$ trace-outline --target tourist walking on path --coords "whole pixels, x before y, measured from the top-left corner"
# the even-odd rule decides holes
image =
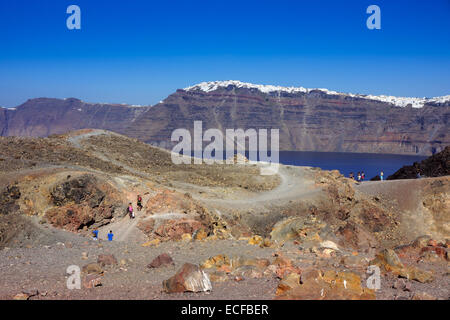
[[[130,219],[132,219],[136,216],[134,216],[134,212],[133,207],[131,202],[130,202],[127,209],[127,213],[129,214]]]
[[[358,172],[357,177],[357,181],[360,182],[361,180],[361,174],[362,173]]]
[[[365,174],[363,170],[361,173],[361,179],[363,182],[365,178]]]
[[[380,178],[382,182],[384,179],[384,173],[382,170],[380,173]]]
[[[98,231],[99,233],[98,229],[94,229],[92,233],[93,233],[93,240],[98,240]]]
[[[142,198],[139,194],[137,197],[137,205],[138,211],[141,211],[143,207],[142,204]]]
[[[349,177],[350,179],[354,180],[354,174],[352,171],[349,175]]]
[[[108,241],[112,241],[114,236],[114,233],[113,235],[112,230],[109,230],[111,231],[107,234],[108,240]]]

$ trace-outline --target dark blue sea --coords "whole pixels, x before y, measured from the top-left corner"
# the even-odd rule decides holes
[[[385,178],[392,174],[405,165],[411,165],[415,162],[419,162],[428,157],[424,156],[396,155],[388,154],[347,153],[323,152],[280,151],[280,163],[290,165],[306,166],[319,167],[325,170],[338,170],[343,174],[348,177],[349,173],[354,171],[355,177],[358,171],[365,171],[366,181],[379,174],[382,169],[384,173]]]
[[[383,171],[385,178],[394,173],[402,167],[406,165],[411,165],[415,162],[419,162],[427,158],[426,156],[402,155],[382,154],[360,153],[319,152],[291,151],[279,151],[279,162],[286,165],[306,166],[317,167],[326,170],[338,170],[347,177],[353,171],[355,178],[358,172],[364,171],[366,180],[369,180]],[[249,158],[248,152],[245,152],[246,157]],[[222,159],[227,159],[224,154]],[[194,156],[194,151],[191,155]]]

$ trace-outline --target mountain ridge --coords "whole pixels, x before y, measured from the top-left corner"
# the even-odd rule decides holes
[[[436,98],[394,98],[373,99],[369,96],[344,94],[326,89],[313,89],[257,85],[232,80],[205,82],[176,91],[153,106],[135,106],[123,104],[99,103],[87,103],[75,98],[58,99],[54,98],[41,98],[31,99],[13,109],[0,108],[0,131],[2,136],[32,136],[41,137],[81,129],[104,129],[127,135],[145,142],[169,149],[176,143],[170,141],[173,130],[185,127],[192,132],[194,121],[202,121],[204,129],[215,128],[222,130],[229,128],[280,129],[280,150],[304,151],[380,153],[430,155],[440,151],[450,144],[449,124],[450,116],[450,103],[445,96]],[[400,107],[392,101],[401,101]]]
[[[323,88],[288,87],[272,85],[265,85],[242,82],[238,80],[228,80],[224,81],[214,81],[204,82],[182,89],[186,91],[196,90],[202,90],[206,92],[214,91],[221,87],[234,86],[244,88],[253,88],[265,93],[279,92],[296,93],[308,93],[312,91],[321,91],[331,95],[340,95],[363,98],[363,99],[376,100],[391,103],[396,106],[404,107],[409,104],[417,108],[422,107],[427,103],[443,103],[450,102],[450,95],[440,96],[429,98],[425,97],[421,98],[417,97],[405,97],[386,95],[372,95],[358,94],[339,92]]]

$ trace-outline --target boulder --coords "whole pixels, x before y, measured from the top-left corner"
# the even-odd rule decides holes
[[[230,261],[228,257],[224,255],[220,254],[221,255],[217,255],[206,260],[201,266],[202,268],[206,269],[215,267],[219,267],[225,264],[228,265],[230,264]]]
[[[87,289],[89,289],[100,286],[102,285],[101,278],[102,277],[97,274],[88,274],[83,280],[83,287]]]
[[[448,248],[447,248],[440,246],[428,246],[430,247],[425,247],[421,249],[420,254],[422,258],[428,253],[434,253],[436,256],[441,258],[447,261],[449,261],[449,257]]]
[[[413,295],[412,300],[437,300],[437,298],[425,292],[418,292]]]
[[[188,263],[185,263],[177,273],[172,277],[168,279],[163,281],[163,287],[165,292],[169,293],[192,292],[206,292],[212,290],[211,282],[208,275],[201,269],[196,265]]]
[[[252,245],[261,245],[263,243],[263,239],[262,237],[258,235],[255,235],[251,237],[248,241],[249,244]]]
[[[208,234],[204,229],[201,229],[197,230],[194,234],[193,239],[197,241],[205,240],[208,236]]]
[[[166,220],[153,231],[159,237],[165,240],[182,240],[184,235],[187,234],[191,235],[198,230],[203,229],[204,225],[199,221],[192,219],[187,219],[183,218],[178,220]]]
[[[104,267],[105,266],[117,265],[118,263],[117,259],[111,254],[102,254],[98,256],[97,262],[100,266]]]
[[[150,268],[157,268],[170,265],[174,265],[174,261],[173,260],[167,253],[163,253],[155,258],[147,267]]]
[[[262,278],[264,275],[263,271],[259,268],[255,266],[251,265],[244,265],[239,267],[232,271],[232,275],[237,277],[246,278]]]
[[[426,282],[430,282],[434,280],[433,274],[427,271],[421,270],[413,266],[405,266],[397,255],[394,250],[390,249],[385,249],[377,254],[374,260],[370,261],[370,265],[377,265],[386,272],[390,272],[401,277],[406,278],[411,280],[415,280],[423,283]]]
[[[300,274],[301,272],[300,268],[296,267],[290,259],[286,258],[280,253],[275,253],[275,258],[272,264],[273,268],[270,268],[275,274],[278,278],[282,279],[286,276],[285,275],[294,273],[295,274]]]
[[[103,272],[103,270],[101,266],[97,263],[91,263],[82,267],[82,271],[83,273],[92,274],[102,274]]]
[[[13,298],[13,300],[28,300],[30,296],[26,295],[28,294],[21,293],[16,295]]]
[[[299,240],[305,242],[317,243],[317,245],[322,241],[319,235],[325,228],[326,224],[314,218],[308,217],[301,217],[298,216],[294,217],[287,218],[276,223],[273,228],[270,234],[271,239],[277,242],[281,243],[290,240]]]
[[[23,290],[22,293],[28,295],[30,297],[36,296],[39,295],[39,291],[36,289],[25,289],[27,290]]]
[[[321,248],[331,249],[334,250],[339,251],[339,249],[336,243],[332,242],[334,241],[326,240],[328,241],[323,241],[320,245]]]
[[[224,282],[230,279],[229,278],[227,274],[228,273],[223,272],[215,271],[208,274],[210,281],[215,282]]]

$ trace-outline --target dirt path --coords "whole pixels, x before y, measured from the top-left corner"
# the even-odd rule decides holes
[[[314,179],[306,174],[307,168],[280,165],[278,173],[281,181],[277,187],[271,190],[250,195],[242,195],[235,199],[214,199],[203,197],[199,195],[194,195],[193,197],[198,200],[211,204],[228,205],[226,206],[251,208],[262,207],[276,203],[285,203],[291,200],[295,200],[311,198],[318,194],[322,189],[315,187]]]
[[[231,198],[227,189],[215,188],[207,188],[200,186],[179,182],[174,183],[172,188],[167,188],[183,193],[187,192],[191,193],[194,199],[218,210],[228,208],[263,211],[275,204],[280,205],[287,203],[291,200],[308,199],[313,197],[320,193],[321,189],[315,186],[314,177],[310,173],[309,168],[305,167],[288,166],[280,165],[276,174],[280,177],[280,184],[275,188],[271,190],[257,193],[251,192],[245,192],[234,193]],[[117,241],[121,241],[130,240],[131,235],[139,234],[137,224],[142,218],[138,217],[134,220],[130,221],[128,217],[122,219],[102,228],[100,232],[100,237],[106,238],[107,233],[112,229]],[[67,138],[76,148],[82,148],[82,141],[90,137],[104,134],[111,135],[112,133],[101,130],[95,130]],[[96,156],[103,160],[122,167],[137,177],[148,179],[148,175],[111,158],[100,152],[95,152]],[[157,219],[164,219],[160,215]],[[144,199],[143,203],[148,202]]]

